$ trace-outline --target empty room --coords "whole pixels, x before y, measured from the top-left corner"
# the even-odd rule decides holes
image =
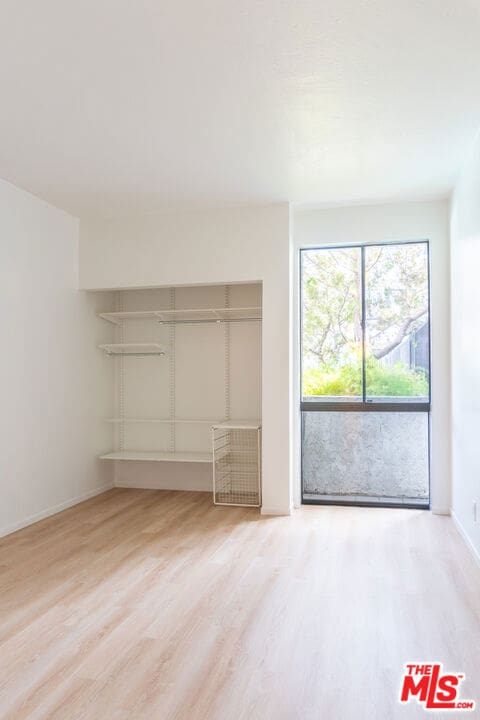
[[[474,0],[263,0],[259,2],[142,0],[0,0],[0,306],[2,310],[0,504],[0,720],[406,720],[477,717],[480,710],[480,461],[477,449],[480,413],[480,7]]]

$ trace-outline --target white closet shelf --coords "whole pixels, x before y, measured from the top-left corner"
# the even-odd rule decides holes
[[[216,419],[193,418],[181,419],[162,419],[124,418],[108,418],[104,421],[112,423],[136,423],[140,424],[157,423],[163,423],[168,424],[172,423],[199,424],[207,424],[212,426],[216,423],[223,422]]]
[[[100,317],[112,323],[119,325],[125,320],[146,319],[155,319],[160,323],[172,324],[179,323],[202,323],[256,321],[262,319],[262,307],[239,307],[237,308],[212,308],[190,309],[159,310],[132,311],[100,313]]]
[[[150,423],[169,424],[173,423],[178,424],[206,424],[215,429],[221,428],[230,429],[257,429],[261,428],[261,420],[231,420],[227,421],[214,419],[196,418],[177,418],[173,419],[139,418],[106,418],[105,421],[111,423],[131,423],[146,424]]]
[[[219,429],[221,428],[228,429],[261,429],[261,421],[256,419],[254,420],[234,420],[222,421],[211,426],[215,429]]]
[[[119,451],[110,453],[100,456],[100,459],[108,460],[139,461],[174,462],[213,463],[212,453],[208,452],[147,452],[125,451]]]
[[[167,351],[165,347],[156,343],[119,343],[115,344],[102,344],[98,347],[105,351],[107,355],[113,355],[152,356],[165,356]]]

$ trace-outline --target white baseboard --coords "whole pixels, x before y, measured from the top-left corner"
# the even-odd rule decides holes
[[[283,507],[284,508],[274,507],[262,506],[261,511],[261,515],[278,516],[290,516],[293,510],[291,506],[287,508]]]
[[[473,556],[476,562],[480,566],[480,553],[475,546],[464,528],[462,524],[452,509],[451,516],[454,524],[465,543]]]
[[[443,508],[431,507],[431,511],[433,514],[440,515],[444,515],[448,516],[452,514],[450,508]]]
[[[8,535],[21,529],[78,504],[107,491],[114,487],[113,483],[109,483],[75,497],[69,500],[36,513],[22,520],[0,529],[0,537]]]
[[[137,480],[115,480],[115,487],[121,488],[138,489],[168,490],[204,492],[212,492],[212,485],[211,480],[208,484],[202,483],[197,484],[179,483],[171,483],[161,480],[147,479]]]

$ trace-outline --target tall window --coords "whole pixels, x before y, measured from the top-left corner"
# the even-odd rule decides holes
[[[411,404],[417,409],[428,409],[430,396],[429,309],[428,242],[302,250],[301,254],[302,288],[302,409],[313,403],[371,404],[388,405]]]
[[[380,505],[424,508],[429,506],[429,429],[428,414],[430,402],[429,281],[428,242],[311,249],[301,252],[302,290],[302,502]]]

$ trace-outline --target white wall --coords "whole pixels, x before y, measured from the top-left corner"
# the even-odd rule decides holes
[[[100,419],[107,410],[111,395],[110,379],[102,371],[101,358],[92,350],[105,332],[95,317],[95,304],[108,300],[78,292],[78,220],[0,180],[0,304],[2,308],[2,351],[0,355],[1,409],[0,498],[0,536],[83,499],[112,484],[112,470],[95,459],[109,441]]]
[[[291,504],[290,459],[291,455],[289,426],[290,421],[291,374],[290,351],[290,218],[288,204],[271,206],[145,215],[133,218],[99,219],[82,220],[80,230],[80,285],[83,289],[148,287],[247,282],[263,282],[262,377],[263,468],[263,513],[289,513]]]
[[[431,417],[431,507],[435,512],[446,513],[450,511],[450,470],[451,464],[450,441],[450,359],[449,260],[448,203],[441,201],[416,203],[402,203],[317,210],[298,210],[294,216],[294,235],[296,248],[312,246],[425,239],[430,240],[431,276],[432,404]]]
[[[479,445],[480,411],[480,335],[479,331],[480,313],[480,284],[479,279],[480,257],[480,137],[473,148],[454,191],[451,204],[451,253],[452,333],[452,403],[453,469],[453,508],[454,518],[468,541],[475,550],[480,560],[480,462]],[[473,501],[477,502],[477,522],[474,521]]]

